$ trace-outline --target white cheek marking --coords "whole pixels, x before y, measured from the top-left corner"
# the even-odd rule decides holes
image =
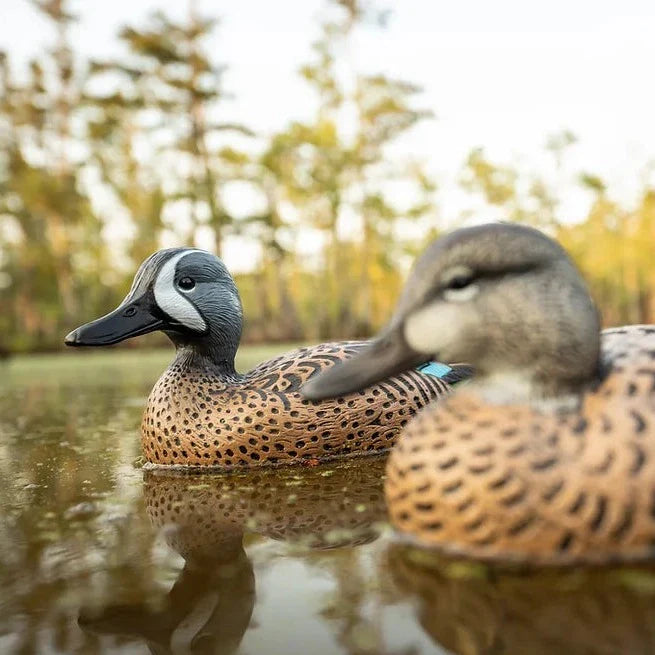
[[[448,349],[455,344],[461,331],[462,308],[458,306],[451,306],[445,303],[436,303],[427,306],[409,315],[405,321],[404,332],[405,339],[410,347],[419,352],[427,354],[433,354]]]
[[[166,314],[186,327],[203,333],[207,328],[206,322],[193,304],[179,293],[174,286],[174,279],[177,263],[184,257],[193,252],[201,252],[196,250],[187,250],[169,259],[160,270],[154,285],[154,294],[156,303]]]

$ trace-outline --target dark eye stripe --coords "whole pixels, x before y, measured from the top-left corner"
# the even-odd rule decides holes
[[[473,271],[469,274],[458,275],[444,283],[441,287],[440,291],[448,289],[460,289],[472,282],[487,280],[497,280],[503,277],[513,275],[518,275],[538,270],[541,266],[539,262],[536,262],[527,264],[495,270],[477,270]],[[453,282],[461,278],[467,280],[467,283],[460,286],[452,286]]]
[[[471,272],[471,274],[466,274],[458,275],[449,280],[445,286],[446,289],[456,290],[463,289],[474,281],[474,276]]]

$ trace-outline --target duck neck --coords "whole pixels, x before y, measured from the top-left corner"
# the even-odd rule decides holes
[[[214,376],[227,379],[233,379],[239,377],[236,371],[233,357],[217,355],[216,353],[206,353],[195,348],[182,346],[177,348],[175,364],[186,370],[210,372]]]
[[[593,385],[597,378],[586,376],[573,379],[569,377],[560,378],[553,376],[544,377],[527,371],[506,370],[480,376],[471,383],[470,389],[488,403],[496,405],[530,405],[540,410],[561,412],[576,409],[579,405],[583,392]]]
[[[183,369],[207,372],[219,378],[234,379],[239,377],[235,367],[235,357],[239,342],[222,338],[207,337],[197,341],[181,341],[173,339],[176,346],[176,353],[175,364]]]

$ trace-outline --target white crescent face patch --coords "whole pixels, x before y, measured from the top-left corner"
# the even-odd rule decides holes
[[[154,294],[155,300],[160,309],[173,319],[186,327],[203,333],[207,328],[206,321],[191,302],[176,289],[174,282],[177,263],[184,257],[194,252],[202,252],[197,250],[186,250],[170,258],[162,267],[156,278],[154,286]]]

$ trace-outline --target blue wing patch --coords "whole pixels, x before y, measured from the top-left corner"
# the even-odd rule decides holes
[[[424,374],[439,378],[443,378],[454,369],[446,364],[432,361],[419,366],[416,370]]]

